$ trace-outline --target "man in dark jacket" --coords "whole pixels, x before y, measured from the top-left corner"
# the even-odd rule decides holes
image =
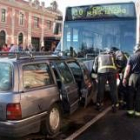
[[[125,87],[128,79],[129,92],[128,93],[128,108],[127,113],[129,116],[133,116],[134,115],[140,117],[140,44],[136,45],[134,54],[133,55],[129,57],[125,71],[123,80],[123,84]]]
[[[119,80],[118,89],[119,105],[120,109],[125,109],[127,105],[127,95],[126,97],[127,93],[127,87],[124,87],[122,83],[123,78],[124,74],[124,71],[127,63],[128,57],[124,52],[118,49],[114,49],[116,50],[113,49],[114,53],[117,67],[118,74],[117,79]]]

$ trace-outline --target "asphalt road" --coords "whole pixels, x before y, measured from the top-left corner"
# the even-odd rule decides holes
[[[140,140],[140,118],[130,117],[126,116],[126,112],[125,111],[121,111],[119,110],[116,114],[112,113],[111,111],[109,112],[102,118],[95,123],[89,128],[85,131],[79,136],[74,140]]]

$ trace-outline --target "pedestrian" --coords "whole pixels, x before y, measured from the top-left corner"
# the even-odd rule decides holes
[[[43,45],[41,48],[41,52],[44,52],[45,51],[45,47]]]
[[[10,50],[14,44],[9,44],[8,49],[9,47],[9,52]]]
[[[5,42],[5,44],[3,44],[2,49],[1,51],[6,52],[10,51],[9,50],[8,46]]]
[[[28,47],[28,48],[30,52],[34,52],[35,50],[35,49],[32,45],[31,43]]]
[[[18,50],[18,49],[17,45],[13,44],[12,45],[9,51],[10,52],[17,52]]]
[[[29,52],[27,51],[29,51],[29,46],[28,48],[27,44],[24,50],[25,51]]]
[[[108,48],[103,52],[101,53],[96,57],[95,62],[93,68],[95,72],[97,72],[98,85],[97,102],[97,110],[101,110],[103,106],[103,100],[104,96],[105,86],[107,82],[108,81],[110,88],[110,93],[112,101],[112,111],[115,112],[117,111],[118,104],[117,89],[116,78],[117,68],[115,62],[115,58],[112,51]]]
[[[140,117],[140,44],[137,44],[135,47],[134,53],[133,55],[129,57],[126,68],[124,73],[123,84],[125,87],[127,83],[127,79],[128,81],[128,103],[127,114],[128,116],[132,116],[134,115],[138,117]]]
[[[19,43],[18,48],[19,53],[20,52],[23,51],[23,43],[21,43],[23,42]]]
[[[55,51],[56,46],[56,42],[52,42],[51,49],[52,52]]]

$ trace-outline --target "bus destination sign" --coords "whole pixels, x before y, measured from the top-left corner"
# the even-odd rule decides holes
[[[128,17],[132,18],[136,16],[135,15],[134,5],[135,4],[131,3],[126,4],[128,3],[123,4],[125,3],[121,4],[112,4],[106,5],[108,4],[100,5],[92,5],[88,6],[72,7],[68,8],[66,14],[66,20],[73,20],[88,19],[92,19],[109,18],[119,18],[123,17],[130,18]]]

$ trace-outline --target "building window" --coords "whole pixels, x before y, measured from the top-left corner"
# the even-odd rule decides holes
[[[24,14],[20,12],[19,19],[20,26],[21,25],[25,24],[24,23]]]
[[[38,17],[34,17],[34,27],[39,28],[39,18]]]
[[[1,31],[0,34],[0,46],[2,46],[6,41],[6,35],[5,31]]]
[[[5,22],[6,20],[6,9],[1,9],[1,22]]]
[[[62,24],[60,23],[59,22],[58,33],[61,33],[62,31]]]
[[[50,29],[51,29],[52,25],[52,22],[51,21],[47,21],[47,28]]]
[[[18,37],[18,41],[19,45],[21,43],[23,43],[23,33],[20,33]]]

